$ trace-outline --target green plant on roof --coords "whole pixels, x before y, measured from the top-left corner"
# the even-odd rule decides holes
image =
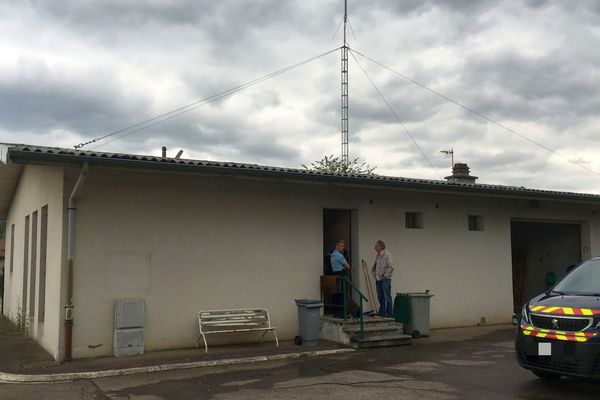
[[[301,166],[307,170],[326,173],[337,173],[355,175],[367,175],[371,176],[376,175],[373,171],[377,168],[364,162],[360,162],[358,158],[349,161],[349,162],[346,166],[339,157],[329,155],[310,164],[310,166],[303,164]]]

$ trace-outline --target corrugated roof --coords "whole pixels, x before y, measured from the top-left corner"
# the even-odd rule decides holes
[[[117,166],[130,166],[155,169],[174,169],[191,170],[199,172],[209,172],[248,175],[270,176],[307,179],[354,184],[364,184],[382,186],[408,187],[426,190],[434,190],[480,194],[490,194],[534,198],[548,198],[564,200],[573,200],[600,203],[600,195],[549,190],[534,189],[522,187],[475,183],[471,184],[434,180],[376,175],[363,175],[323,173],[310,170],[242,163],[156,157],[149,155],[140,155],[125,153],[114,153],[18,144],[4,144],[8,151],[8,158],[11,162],[24,164],[30,162],[41,163],[80,164],[85,161],[91,164],[101,164]]]

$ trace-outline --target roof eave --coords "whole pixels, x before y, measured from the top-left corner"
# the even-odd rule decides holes
[[[160,161],[115,158],[81,155],[77,155],[24,151],[9,148],[8,153],[9,162],[19,164],[48,164],[66,166],[78,166],[85,162],[92,166],[99,166],[123,168],[132,168],[159,171],[177,171],[195,173],[223,175],[289,179],[318,183],[342,184],[352,186],[361,186],[421,190],[430,192],[501,197],[534,200],[548,200],[600,205],[600,196],[582,194],[556,193],[508,187],[505,189],[458,183],[417,181],[394,179],[375,179],[368,177],[313,173],[290,169],[286,171],[275,169],[271,170],[251,165],[230,167],[219,165],[202,165],[181,163],[181,160],[167,159]]]

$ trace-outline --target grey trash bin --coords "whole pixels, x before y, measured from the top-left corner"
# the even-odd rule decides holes
[[[421,337],[428,337],[430,329],[430,300],[433,295],[428,292],[422,292],[402,293],[402,295],[408,296],[410,299],[411,309],[409,321],[404,326],[404,332],[416,338]]]
[[[300,342],[305,346],[317,346],[320,336],[320,311],[322,304],[320,300],[298,299],[294,301],[296,302],[298,309],[298,319]],[[295,343],[300,343],[297,339]]]

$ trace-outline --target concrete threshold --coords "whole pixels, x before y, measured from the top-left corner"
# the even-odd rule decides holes
[[[347,348],[307,351],[279,354],[222,359],[177,363],[168,363],[155,365],[95,371],[75,372],[47,374],[26,374],[8,373],[0,372],[0,383],[23,384],[66,382],[81,379],[93,379],[149,373],[167,371],[209,367],[247,364],[270,361],[297,359],[305,357],[314,357],[355,352],[355,349]]]

